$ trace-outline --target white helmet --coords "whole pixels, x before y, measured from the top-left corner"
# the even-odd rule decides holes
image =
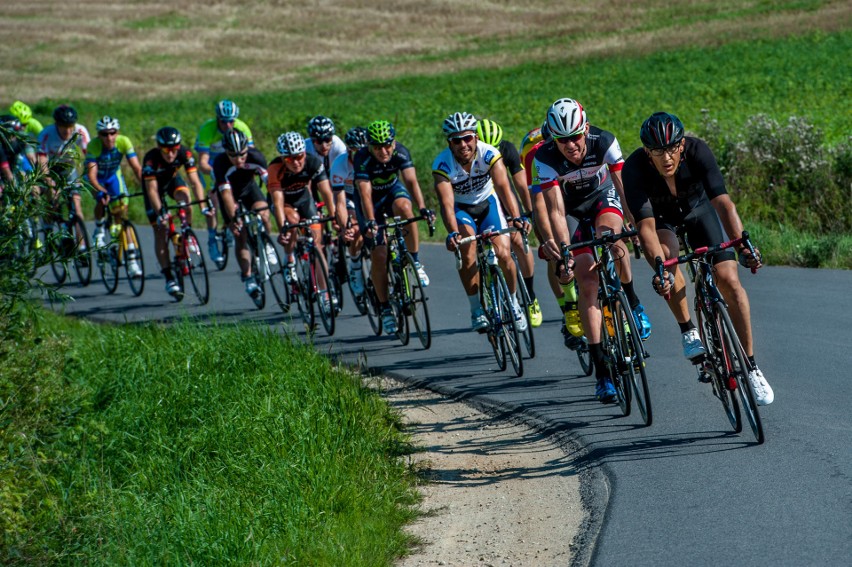
[[[96,122],[96,131],[100,132],[110,130],[120,130],[119,120],[106,115]]]
[[[468,131],[476,132],[478,123],[476,118],[471,114],[464,112],[455,112],[446,118],[443,123],[442,130],[445,136],[448,138],[453,135],[461,132]]]
[[[570,136],[581,133],[584,129],[587,123],[587,119],[586,114],[582,106],[577,101],[567,98],[556,100],[547,111],[546,124],[552,136],[558,138]]]
[[[287,156],[299,155],[305,152],[305,141],[302,135],[297,132],[291,131],[280,135],[277,140],[277,149],[280,155]]]

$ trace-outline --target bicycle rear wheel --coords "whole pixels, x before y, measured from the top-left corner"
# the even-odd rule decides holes
[[[218,247],[223,259],[221,262],[214,262],[218,271],[222,271],[227,267],[229,256],[228,232],[228,227],[221,227],[216,229],[215,238]]]
[[[110,243],[103,247],[98,248],[96,252],[97,263],[102,281],[108,294],[113,294],[117,289],[119,277],[119,244],[112,240]]]
[[[65,224],[60,222],[45,225],[44,230],[46,247],[48,251],[48,258],[53,275],[57,286],[62,286],[68,277],[67,258],[73,252],[74,241]]]
[[[366,314],[375,335],[378,336],[382,334],[382,312],[379,308],[379,299],[376,295],[376,287],[370,274],[372,269],[373,263],[369,253],[362,251],[361,264],[361,273],[364,277],[364,307],[367,313]]]
[[[505,342],[502,337],[503,332],[499,308],[500,301],[498,288],[499,284],[496,280],[493,280],[489,272],[485,269],[480,269],[480,302],[485,313],[489,321],[489,326],[487,330],[487,338],[491,347],[500,371],[505,371],[508,364]]]
[[[266,305],[265,282],[269,272],[268,265],[268,259],[264,245],[258,234],[253,234],[250,227],[249,230],[248,244],[251,259],[250,263],[255,280],[259,290],[257,298],[252,297],[252,301],[258,310],[262,310]]]
[[[530,306],[533,304],[518,264],[517,259],[515,259],[515,263],[517,276],[517,296],[527,322],[527,330],[521,333],[521,337],[529,358],[535,358],[535,345],[532,322],[530,316]]]
[[[317,309],[324,328],[329,336],[333,336],[335,329],[335,311],[333,303],[334,295],[336,292],[333,288],[333,283],[329,275],[321,253],[315,249],[311,254],[317,291]],[[320,278],[326,282],[326,288],[324,294],[320,292],[319,283]],[[327,298],[322,296],[327,294]]]
[[[145,274],[144,259],[141,252],[140,243],[135,226],[131,221],[125,220],[123,223],[124,239],[122,243],[125,269],[129,285],[134,296],[140,296],[144,290],[145,280]],[[135,276],[131,274],[130,266],[134,260],[139,268],[139,273]]]
[[[619,292],[620,296],[615,305],[614,319],[616,323],[616,328],[619,332],[620,349],[623,357],[619,362],[619,371],[624,381],[630,385],[632,400],[638,408],[642,419],[645,426],[650,426],[653,420],[653,416],[645,365],[644,354],[639,333],[638,327],[623,292]]]
[[[585,337],[580,340],[582,340],[582,344],[576,351],[581,368],[585,376],[591,376],[594,371],[594,363],[591,356],[589,346],[586,338]]]
[[[428,350],[431,345],[431,326],[426,296],[415,267],[413,257],[408,253],[404,263],[403,280],[405,292],[404,301],[406,315],[411,318],[414,328],[423,348]]]
[[[624,416],[629,416],[632,410],[631,385],[629,379],[622,375],[621,370],[624,365],[625,355],[624,345],[625,341],[624,325],[614,316],[619,310],[623,310],[624,292],[618,292],[617,296],[602,301],[602,342],[606,358],[609,375],[615,388],[619,406]],[[606,310],[610,313],[612,327],[611,331],[606,320]]]
[[[762,444],[765,440],[762,423],[752,388],[748,378],[751,368],[729,316],[727,309],[722,303],[715,303],[714,308],[719,327],[722,333],[723,347],[730,375],[736,380],[737,385],[736,390],[742,410],[758,443]]]
[[[205,305],[209,300],[209,282],[208,273],[204,257],[198,240],[192,229],[187,228],[183,230],[183,242],[184,252],[186,256],[186,265],[191,283],[195,294],[200,304]]]
[[[277,304],[280,309],[285,313],[289,312],[288,287],[283,271],[283,264],[279,253],[268,234],[264,233],[261,237],[266,250],[271,250],[274,254],[267,257],[267,263],[268,273],[263,274],[263,279],[268,280]]]
[[[397,323],[397,329],[396,333],[397,337],[403,345],[408,345],[410,338],[410,331],[407,318],[405,314],[404,295],[404,280],[401,263],[401,258],[394,262],[389,252],[387,265],[388,281],[388,296],[390,305]]]
[[[74,249],[73,260],[74,269],[80,283],[84,287],[88,286],[91,282],[93,262],[89,235],[85,226],[81,219],[75,217],[70,224],[69,228],[75,236],[76,245]]]
[[[515,317],[515,312],[513,308],[513,300],[508,288],[504,275],[501,270],[495,268],[495,278],[499,284],[500,294],[500,300],[498,304],[500,308],[501,325],[503,332],[502,336],[508,356],[516,375],[519,377],[523,376],[524,371],[523,364],[523,360],[520,334]]]

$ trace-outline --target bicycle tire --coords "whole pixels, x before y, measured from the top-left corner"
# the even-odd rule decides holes
[[[487,267],[480,265],[480,303],[489,323],[486,334],[489,343],[491,347],[500,371],[505,371],[508,365],[506,349],[501,337],[502,330],[501,330],[499,310],[499,297],[495,287],[495,283],[492,279],[491,274]]]
[[[50,267],[55,279],[55,285],[59,286],[63,285],[68,277],[67,256],[68,252],[73,245],[68,234],[67,228],[64,223],[60,222],[46,224],[44,228],[45,241]]]
[[[313,307],[313,296],[316,292],[312,288],[313,284],[312,271],[309,259],[305,253],[298,253],[296,260],[298,293],[297,294],[297,306],[304,323],[309,333],[313,331],[315,320],[315,315]]]
[[[508,356],[517,377],[522,377],[524,372],[523,357],[521,349],[521,341],[520,332],[515,317],[515,312],[513,308],[513,300],[503,273],[499,268],[495,268],[496,276],[500,289],[501,299],[499,303],[503,330],[503,339]]]
[[[581,368],[585,376],[591,376],[594,371],[594,362],[592,358],[587,340],[584,336],[582,339],[583,344],[576,351]]]
[[[653,421],[653,413],[646,371],[645,358],[638,327],[628,303],[623,303],[619,301],[616,305],[617,310],[614,314],[614,320],[621,323],[621,328],[623,332],[622,352],[624,356],[620,369],[626,381],[628,381],[631,389],[631,401],[638,409],[643,422],[645,426],[650,426]],[[626,301],[626,295],[622,298]]]
[[[288,285],[284,276],[283,265],[280,255],[272,240],[268,234],[264,232],[261,236],[264,246],[268,249],[270,246],[274,254],[274,257],[268,257],[268,273],[263,275],[263,279],[268,280],[277,304],[284,314],[289,312],[288,291]]]
[[[196,296],[200,305],[207,305],[210,296],[208,272],[200,244],[194,232],[190,227],[183,230],[183,235],[182,239],[188,272],[189,278]]]
[[[534,358],[536,353],[535,348],[535,343],[532,323],[530,315],[530,307],[532,303],[530,296],[516,259],[515,264],[517,272],[517,295],[527,321],[527,329],[521,333],[524,346],[529,358]]]
[[[255,282],[259,290],[259,298],[250,297],[257,310],[261,310],[265,307],[266,301],[265,286],[264,282],[265,278],[268,273],[268,259],[265,248],[258,234],[250,232],[254,229],[248,229],[249,233],[248,237],[250,258],[250,265],[255,278]]]
[[[333,336],[335,331],[335,309],[333,303],[333,294],[336,292],[331,288],[332,284],[322,254],[319,250],[315,249],[311,251],[311,259],[313,266],[313,273],[316,280],[315,288],[317,289],[316,298],[317,309],[323,326],[328,336]],[[326,286],[325,292],[328,296],[328,301],[325,302],[319,287],[319,279],[324,279]]]
[[[410,330],[405,312],[405,307],[403,303],[403,293],[404,281],[402,273],[402,258],[399,258],[395,261],[391,259],[391,253],[389,248],[388,253],[387,267],[388,281],[388,299],[397,324],[396,336],[404,347],[410,343]]]
[[[359,297],[353,289],[353,279],[347,275],[346,281],[353,301],[360,315],[364,315],[368,314],[368,299],[366,293],[364,293]],[[359,256],[362,273],[362,280],[366,285],[367,277],[363,270],[364,262],[364,258],[367,257],[366,250],[362,247],[359,253]]]
[[[722,302],[714,304],[715,313],[719,320],[724,348],[730,369],[737,383],[736,391],[739,398],[740,405],[758,444],[764,444],[765,438],[762,422],[752,388],[748,378],[748,374],[751,368],[730,318],[727,308]]]
[[[128,247],[132,244],[134,248],[125,248],[123,256],[124,258],[125,270],[129,285],[134,296],[138,297],[143,293],[145,284],[145,268],[143,255],[141,251],[139,238],[134,224],[128,220],[123,221],[124,240],[120,243],[123,247],[125,242]],[[138,277],[132,277],[129,270],[130,254],[133,254],[141,273]]]
[[[627,304],[623,291],[618,291],[615,296],[605,299],[603,303],[612,315],[613,323],[612,332],[608,329],[602,307],[602,342],[606,358],[609,376],[616,390],[618,404],[624,416],[630,416],[632,409],[631,386],[629,381],[623,379],[619,369],[625,359],[623,347],[625,333],[622,325],[617,324],[615,314],[622,306]]]
[[[405,292],[404,301],[406,308],[406,315],[410,318],[422,347],[427,351],[431,346],[431,325],[426,296],[415,267],[413,258],[410,254],[406,254],[403,272],[403,280]]]
[[[214,262],[215,265],[218,271],[224,271],[228,264],[229,254],[229,249],[227,233],[228,229],[226,226],[222,228],[217,228],[215,232],[215,240],[223,259],[221,262]]]
[[[362,274],[365,285],[365,298],[364,305],[370,326],[376,336],[380,336],[383,329],[380,309],[374,283],[371,276],[371,268],[372,262],[370,254],[363,254],[361,264]]]
[[[346,263],[346,254],[345,249],[342,245],[341,239],[332,239],[327,249],[331,251],[329,256],[332,268],[329,272],[329,277],[333,284],[334,293],[337,300],[336,311],[335,316],[344,308],[344,294],[342,282],[348,280],[348,275]]]
[[[706,351],[705,357],[702,363],[704,372],[708,373],[715,397],[721,402],[726,415],[734,431],[739,434],[742,430],[742,419],[738,401],[733,392],[736,386],[736,382],[729,383],[727,375],[727,365],[721,345],[720,330],[711,308],[701,309],[701,299],[696,297],[695,304],[699,332]]]
[[[73,262],[74,270],[82,287],[87,287],[91,282],[93,267],[92,248],[88,232],[82,220],[75,216],[71,224],[71,230],[75,235],[79,230],[79,240],[75,240],[76,244],[74,251]]]
[[[96,252],[97,263],[101,279],[105,287],[108,294],[113,294],[117,290],[119,277],[119,243],[112,241],[105,246],[99,248]]]

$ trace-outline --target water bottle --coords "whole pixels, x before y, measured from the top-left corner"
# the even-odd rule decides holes
[[[498,265],[498,261],[495,253],[493,249],[494,248],[489,248],[486,254],[486,260],[487,264],[494,266]]]
[[[605,324],[607,329],[610,336],[615,336],[613,317],[608,305],[603,305],[602,312],[604,319]]]

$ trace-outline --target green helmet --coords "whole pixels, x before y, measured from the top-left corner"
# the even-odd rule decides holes
[[[392,124],[385,120],[377,120],[370,123],[367,127],[367,132],[370,145],[371,144],[388,144],[394,141],[395,137],[395,130]]]
[[[31,109],[28,105],[21,101],[15,101],[10,107],[10,113],[15,116],[20,120],[22,124],[26,125],[30,121],[32,117],[32,113]]]
[[[499,124],[491,120],[486,119],[482,119],[478,121],[477,130],[477,134],[480,140],[495,147],[499,145],[503,135],[503,129]]]

